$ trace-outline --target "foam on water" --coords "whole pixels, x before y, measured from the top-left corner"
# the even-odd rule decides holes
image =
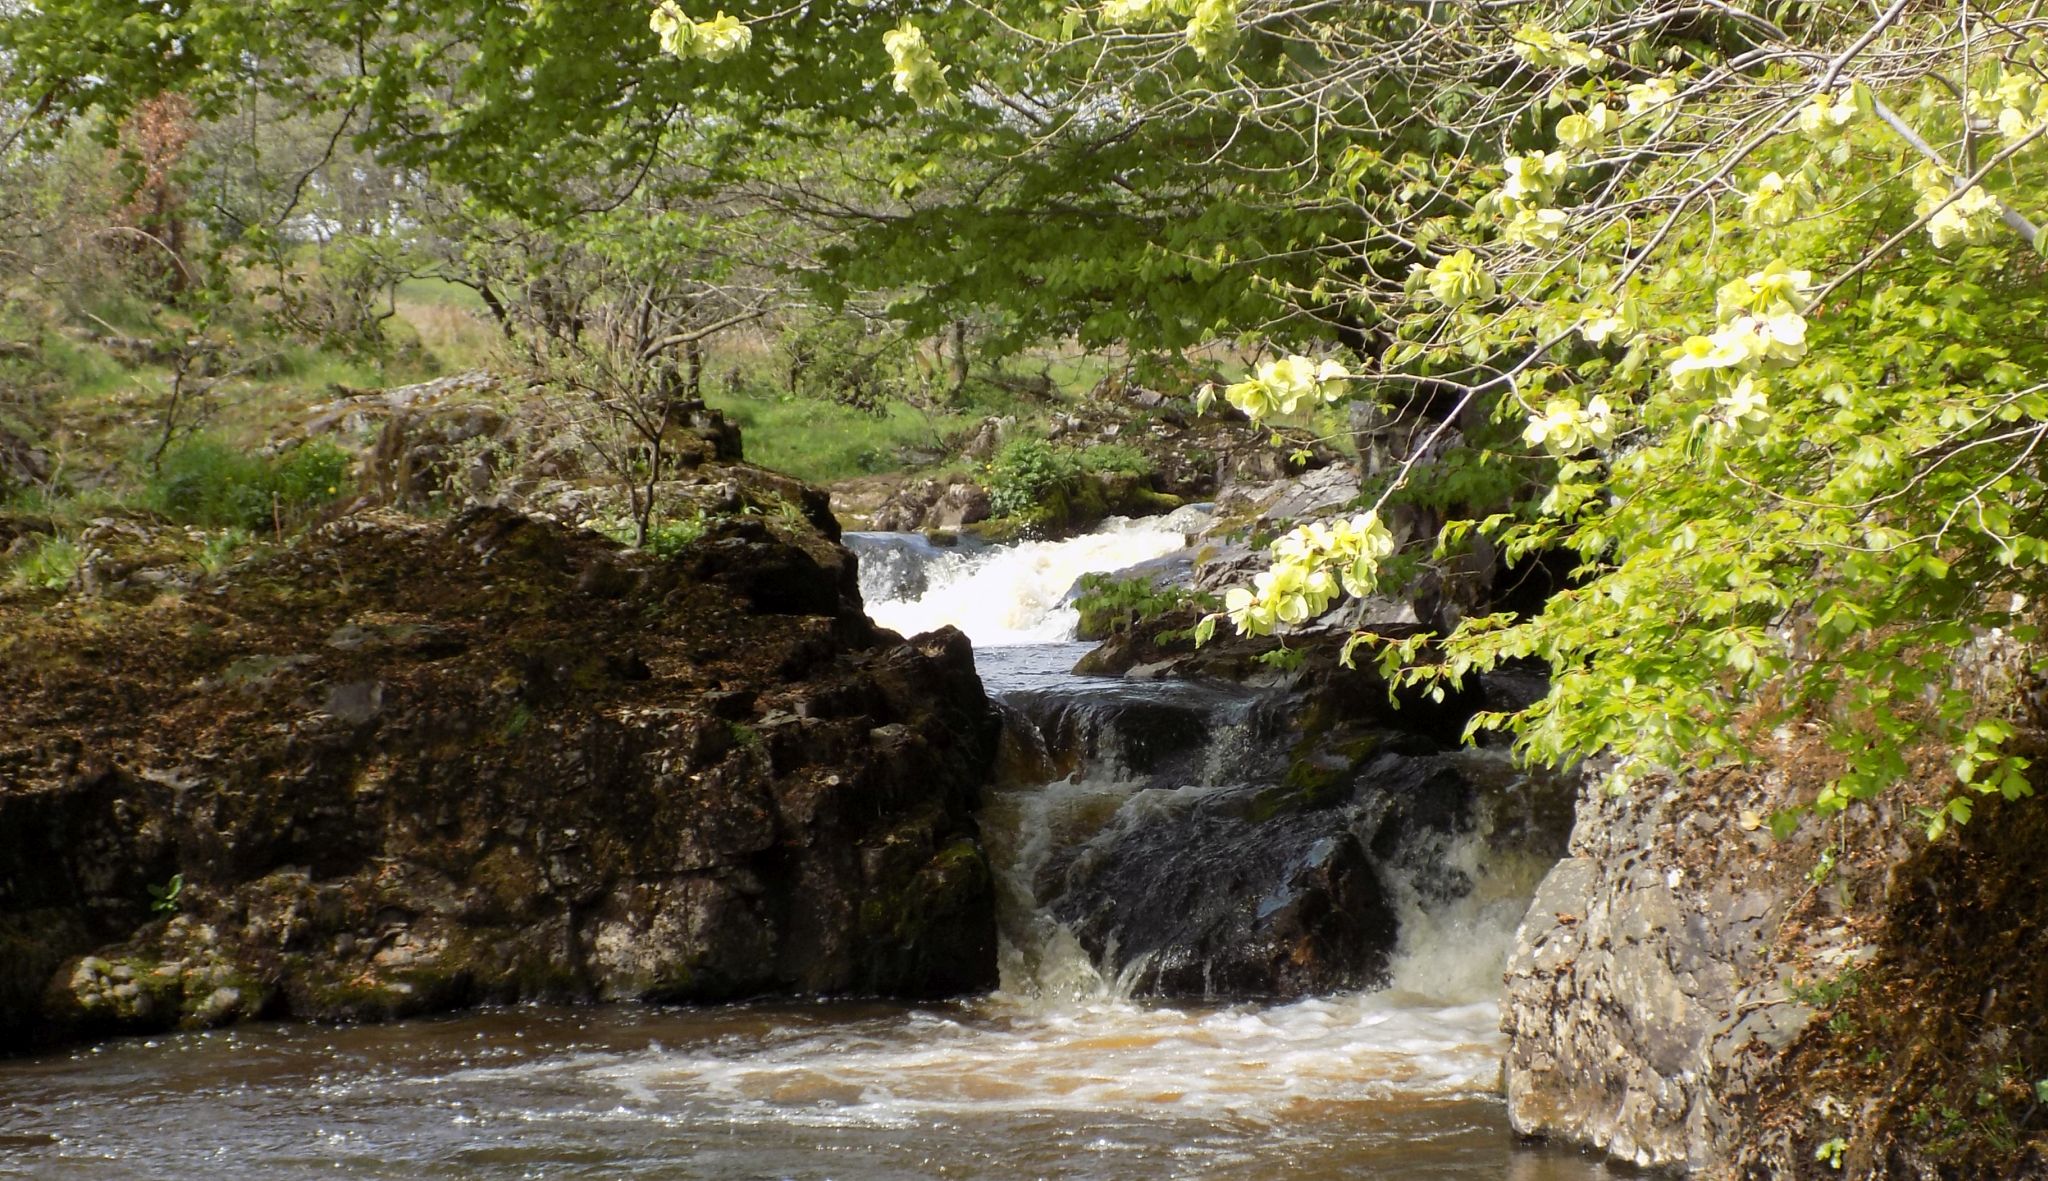
[[[831,1125],[908,1126],[942,1116],[958,1118],[1041,1113],[1199,1114],[1266,1125],[1281,1124],[1303,1104],[1356,1104],[1441,1100],[1489,1093],[1497,1087],[1499,1067],[1498,1011],[1488,1002],[1443,1006],[1395,993],[1300,1001],[1285,1006],[1196,1009],[1140,1006],[1110,999],[1049,1005],[998,995],[960,1014],[918,1014],[907,1020],[841,1027],[745,1053],[657,1051],[586,1071],[635,1103],[682,1093],[713,1104],[730,1119],[820,1122]]]
[[[1188,507],[1163,517],[1138,519],[1113,518],[1088,535],[1057,541],[1040,541],[938,554],[926,568],[927,589],[916,598],[870,600],[866,610],[876,623],[908,635],[951,624],[968,635],[979,646],[1057,642],[1073,639],[1079,614],[1061,602],[1082,574],[1111,572],[1170,554],[1185,547],[1188,533],[1208,519],[1206,510]]]

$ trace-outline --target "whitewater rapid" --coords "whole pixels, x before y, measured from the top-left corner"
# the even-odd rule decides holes
[[[947,625],[958,627],[979,647],[1062,642],[1073,639],[1079,614],[1064,600],[1081,575],[1126,569],[1185,549],[1190,535],[1206,524],[1210,513],[1203,507],[1191,506],[1157,518],[1112,518],[1087,535],[1055,541],[1028,541],[1006,545],[930,551],[923,570],[924,587],[909,597],[891,597],[885,584],[866,582],[867,612],[876,623],[908,635]]]

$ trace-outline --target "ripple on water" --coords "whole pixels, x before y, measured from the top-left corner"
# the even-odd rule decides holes
[[[266,1027],[111,1044],[90,1051],[0,1065],[0,1178],[279,1178],[808,1178],[879,1181],[918,1177],[1037,1178],[1298,1178],[1302,1177],[1585,1178],[1599,1175],[1578,1158],[1516,1151],[1494,1098],[1500,1037],[1492,1004],[1440,1005],[1384,994],[1263,1007],[1168,1007],[1105,1002],[1036,1008],[1002,996],[957,1006],[754,1006],[709,1010],[515,1010],[349,1030]]]

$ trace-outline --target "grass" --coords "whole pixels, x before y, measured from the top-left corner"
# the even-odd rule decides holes
[[[904,462],[908,448],[940,453],[948,436],[973,426],[984,415],[977,411],[924,412],[901,404],[890,405],[880,416],[821,401],[747,390],[737,394],[708,393],[707,402],[731,416],[743,429],[745,454],[751,462],[812,482],[821,483],[927,465]]]
[[[272,459],[251,453],[215,439],[195,438],[170,449],[144,487],[141,498],[148,507],[174,521],[204,527],[259,531],[282,524],[296,524],[349,488],[350,456],[329,442],[310,442]]]
[[[33,590],[63,590],[75,577],[83,556],[82,550],[75,541],[65,536],[53,535],[42,539],[13,561],[7,575],[7,582],[18,588]]]
[[[441,374],[491,367],[503,353],[505,339],[475,290],[439,279],[411,279],[400,285],[396,299],[397,316],[386,324],[386,335],[402,347],[413,343]]]

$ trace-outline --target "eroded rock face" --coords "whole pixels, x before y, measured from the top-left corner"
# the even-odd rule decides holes
[[[997,729],[963,636],[949,630],[903,642],[862,617],[850,554],[798,523],[728,518],[670,562],[507,509],[476,509],[443,523],[373,513],[327,525],[290,549],[174,596],[60,605],[36,614],[0,607],[0,935],[0,1049],[99,1033],[214,1024],[257,1014],[321,1019],[386,1017],[490,1000],[597,997],[708,1000],[772,993],[938,995],[988,987],[996,974],[991,887],[970,814],[993,757]]]
[[[1706,1168],[1724,1160],[1747,1132],[1737,1114],[1812,1015],[1786,988],[1792,970],[1779,968],[1781,928],[1792,911],[1814,900],[1799,869],[1820,851],[1808,841],[1782,846],[1752,820],[1746,829],[1737,814],[1760,806],[1738,798],[1703,799],[1665,783],[1615,797],[1589,783],[1580,801],[1570,854],[1551,871],[1533,899],[1508,968],[1502,1024],[1510,1039],[1505,1075],[1511,1120],[1519,1131],[1581,1143],[1638,1166]],[[1815,924],[1814,939],[1838,939],[1829,925]]]

